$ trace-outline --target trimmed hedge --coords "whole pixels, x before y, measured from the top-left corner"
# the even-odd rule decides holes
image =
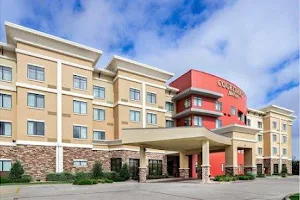
[[[113,181],[109,179],[99,179],[98,182],[103,184],[104,183],[113,183]]]
[[[75,180],[75,176],[72,173],[68,172],[62,172],[60,173],[50,173],[46,175],[46,181],[71,181]]]
[[[75,185],[89,185],[98,184],[98,180],[94,179],[80,179],[82,180],[77,180],[72,183]]]
[[[249,180],[255,180],[256,178],[256,174],[255,174],[251,172],[247,172],[246,175],[247,176],[249,177]]]
[[[214,180],[220,182],[225,182],[236,181],[238,178],[234,176],[224,175],[220,175],[222,176],[216,176]]]
[[[89,179],[93,176],[92,175],[91,173],[83,172],[77,172],[75,175],[75,180]]]

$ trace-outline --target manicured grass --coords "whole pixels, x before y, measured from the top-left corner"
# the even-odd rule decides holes
[[[38,182],[22,183],[2,183],[0,184],[1,186],[12,185],[35,185],[50,184],[71,184],[74,182],[72,181],[47,181],[43,182]]]
[[[297,193],[291,196],[290,197],[291,200],[299,200],[299,196],[300,198],[299,193]]]

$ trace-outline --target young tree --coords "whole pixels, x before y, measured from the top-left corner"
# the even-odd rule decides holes
[[[92,174],[93,178],[101,178],[103,177],[102,164],[100,161],[96,161],[93,166],[92,170]]]
[[[130,177],[130,173],[128,165],[125,163],[122,165],[122,169],[121,167],[119,174],[121,175],[119,176],[125,179],[123,180],[128,180]]]
[[[17,160],[13,165],[11,169],[10,168],[9,179],[14,182],[21,180],[22,175],[24,174],[24,170],[22,165],[20,161]]]

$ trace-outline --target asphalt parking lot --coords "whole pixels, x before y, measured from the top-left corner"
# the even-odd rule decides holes
[[[64,199],[69,200],[87,200],[96,199],[107,200],[114,199],[122,200],[137,199],[150,200],[154,199],[158,200],[162,199],[167,200],[177,200],[181,199],[186,200],[211,200],[224,199],[245,200],[276,199],[283,199],[286,195],[299,192],[299,177],[289,177],[287,178],[269,178],[252,181],[237,182],[224,184],[218,184],[214,183],[210,184],[201,184],[198,180],[174,182],[156,183],[148,183],[140,184],[135,182],[131,182],[107,184],[102,184],[87,186],[76,186],[69,184],[35,185],[29,185],[1,186],[0,190],[1,194],[1,200],[21,200],[25,199],[40,200],[60,200]]]

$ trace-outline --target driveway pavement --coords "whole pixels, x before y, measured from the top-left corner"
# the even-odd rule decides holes
[[[107,200],[129,200],[133,199],[144,200],[180,200],[178,199],[187,200],[212,200],[225,199],[244,200],[277,199],[281,199],[288,194],[299,192],[299,177],[290,177],[286,178],[274,178],[258,179],[254,181],[249,181],[221,184],[214,183],[210,184],[203,184],[199,183],[199,180],[175,182],[149,183],[140,184],[135,182],[131,182],[107,184],[102,184],[87,186],[75,186],[70,184],[36,185],[12,186],[1,186],[0,188],[1,200],[24,200],[30,199],[35,200],[92,200],[96,199]]]

